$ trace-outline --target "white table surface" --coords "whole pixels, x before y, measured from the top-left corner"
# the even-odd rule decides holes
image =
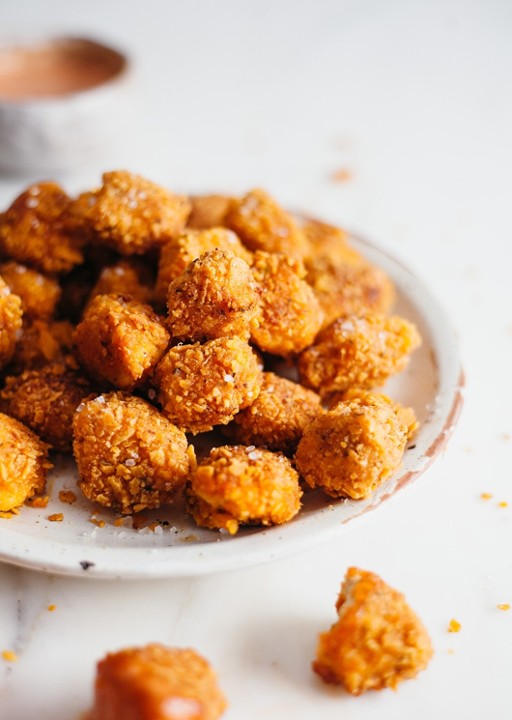
[[[425,475],[375,512],[344,527],[336,540],[285,560],[205,578],[143,582],[92,581],[50,576],[6,566],[0,567],[0,649],[16,650],[18,662],[11,665],[0,659],[0,718],[8,720],[71,720],[90,705],[95,662],[108,650],[154,641],[195,647],[212,661],[231,704],[225,720],[404,719],[451,718],[499,720],[512,717],[512,614],[496,609],[497,603],[512,603],[512,382],[512,310],[510,193],[512,188],[512,5],[506,0],[412,2],[408,0],[217,1],[165,2],[28,0],[1,4],[1,28],[27,23],[100,33],[131,49],[136,69],[137,114],[131,119],[129,142],[109,161],[60,179],[72,191],[94,184],[102,170],[124,166],[179,190],[239,192],[260,184],[286,204],[358,230],[400,258],[428,284],[448,311],[459,335],[467,380],[466,406],[450,446]],[[397,689],[355,698],[323,685],[309,670],[318,632],[334,621],[333,603],[343,574],[350,564],[370,569],[404,592],[430,631],[437,654],[426,672]],[[5,206],[27,181],[0,182],[0,199]],[[347,182],[333,182],[332,174],[347,168],[353,177]],[[463,624],[459,634],[447,634],[451,617]],[[479,497],[482,492],[493,493],[487,503]]]

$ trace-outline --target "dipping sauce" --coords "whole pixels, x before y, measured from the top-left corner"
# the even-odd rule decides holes
[[[28,46],[14,46],[0,49],[0,101],[8,101],[21,102],[25,100],[52,98],[71,94],[96,87],[111,80],[122,72],[126,66],[126,59],[114,50],[89,40],[78,38],[48,40]]]

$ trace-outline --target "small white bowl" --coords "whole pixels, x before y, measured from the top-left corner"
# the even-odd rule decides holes
[[[54,173],[88,165],[98,160],[116,139],[123,124],[122,115],[129,85],[129,62],[126,55],[113,48],[91,39],[79,37],[41,37],[18,40],[14,39],[0,41],[0,171],[7,174],[28,175],[42,174],[48,177]]]

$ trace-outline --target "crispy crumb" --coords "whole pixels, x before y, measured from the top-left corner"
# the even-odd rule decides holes
[[[336,183],[343,183],[349,181],[353,179],[353,175],[352,171],[347,168],[341,168],[331,173],[331,180]]]
[[[461,629],[462,626],[460,622],[459,622],[455,619],[451,619],[448,626],[448,632],[451,633],[458,633]]]
[[[106,524],[104,520],[99,519],[93,515],[89,518],[89,522],[101,528],[105,527],[105,523]]]
[[[62,522],[64,518],[64,517],[63,513],[55,513],[48,516],[48,520],[52,522]]]
[[[481,499],[486,501],[492,499],[493,495],[490,493],[486,492],[482,492],[480,495],[480,497]]]
[[[122,527],[124,524],[126,518],[124,517],[119,517],[113,523],[115,527]]]
[[[509,507],[508,506],[508,502],[506,501],[501,501],[498,503],[498,507],[503,508]]]
[[[502,604],[497,604],[496,608],[502,611],[508,611],[511,609],[511,605],[508,603],[500,603]]]
[[[17,661],[18,659],[17,654],[10,650],[3,650],[2,653],[2,657],[5,661],[10,662],[12,663]]]
[[[73,491],[69,490],[61,490],[59,493],[59,500],[64,503],[71,505],[72,504],[77,500],[77,496],[76,495]]]
[[[46,508],[48,505],[50,499],[48,495],[41,496],[37,496],[29,498],[25,501],[25,505],[34,508]]]
[[[56,610],[57,606],[54,604],[50,604],[47,608],[48,611],[50,612],[54,612]]]

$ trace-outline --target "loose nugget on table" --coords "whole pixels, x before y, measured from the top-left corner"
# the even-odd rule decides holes
[[[299,359],[298,366],[301,381],[307,386],[319,392],[324,398],[335,392],[342,392],[353,386],[361,388],[371,388],[383,385],[390,376],[404,370],[408,363],[410,354],[421,344],[421,338],[414,324],[398,316],[386,316],[378,314],[369,314],[365,316],[344,316],[339,318],[319,333],[313,345],[304,350]]]
[[[326,632],[320,635],[313,669],[326,683],[341,684],[354,696],[368,690],[379,690],[387,687],[394,688],[402,681],[414,677],[427,666],[433,654],[430,638],[421,621],[408,605],[403,595],[389,586],[377,575],[352,566],[347,573],[337,601],[338,621]]]
[[[95,684],[94,707],[87,720],[218,720],[228,705],[218,685],[215,672],[205,658],[192,649],[170,648],[153,642],[145,647],[125,649],[109,654],[98,663]]]
[[[215,194],[210,195],[194,196],[190,198],[192,205],[192,210],[187,222],[188,227],[201,230],[221,226],[223,226],[227,214],[235,198],[230,196]]]
[[[295,457],[296,466],[301,475],[311,488],[319,487],[331,497],[345,497],[360,499],[368,496],[400,466],[409,434],[409,425],[398,409],[398,405],[383,395],[367,392],[359,396],[339,403],[330,410],[319,416],[306,427],[299,443]]]
[[[72,206],[72,220],[74,228],[88,239],[105,245],[124,255],[142,254],[153,248],[159,247],[182,231],[191,209],[190,201],[186,196],[174,194],[164,188],[137,175],[124,171],[105,172],[102,177],[103,183],[99,189],[81,194]]]
[[[58,273],[67,272],[84,260],[77,237],[67,224],[70,200],[58,184],[48,182],[32,185],[15,200],[0,220],[0,251],[6,258],[30,265],[46,273]]]
[[[323,323],[324,314],[312,289],[300,276],[302,265],[289,260],[285,255],[258,251],[254,255],[252,271],[261,293],[260,311],[252,332],[252,340],[263,351],[285,357],[298,353],[308,347],[313,342]]]
[[[267,193],[260,189],[254,189],[241,198],[233,201],[223,223],[235,231],[245,245],[252,251],[260,250],[272,253],[277,252],[282,253],[291,258],[303,258],[309,253],[309,244],[304,234],[292,216],[279,206],[277,202]]]
[[[213,227],[203,230],[193,230],[187,229],[176,238],[165,244],[161,249],[155,293],[156,302],[162,305],[166,302],[169,284],[183,273],[189,264],[204,253],[215,249],[228,250],[251,265],[252,261],[252,253],[244,247],[235,233],[227,228],[219,227]]]
[[[0,264],[0,275],[10,288],[12,292],[21,298],[24,317],[32,317],[48,319],[53,315],[61,294],[61,289],[58,281],[54,278],[43,274],[23,264],[13,261]]]
[[[43,493],[45,489],[47,472],[52,466],[48,459],[48,446],[43,442],[28,428],[17,420],[0,412],[0,511],[7,512],[17,508],[34,495]]]
[[[293,518],[300,510],[301,491],[298,474],[288,459],[282,453],[274,453],[262,448],[257,448],[253,446],[222,446],[213,449],[191,474],[186,489],[187,509],[199,526],[215,529],[224,529],[234,535],[241,525],[273,525],[285,523]]]
[[[61,452],[71,451],[72,439],[72,419],[78,405],[94,391],[92,384],[76,366],[76,362],[71,359],[68,363],[61,361],[53,361],[40,369],[28,370],[17,376],[11,376],[6,379],[5,387],[0,391],[0,409],[24,423],[55,450]]]
[[[54,360],[61,359],[71,352],[75,327],[67,320],[58,321],[54,320],[32,319],[28,318],[22,325],[12,359],[8,366],[8,373],[13,374],[18,374],[26,370],[39,368]]]
[[[262,380],[262,373],[259,358],[249,345],[238,337],[225,337],[198,344],[177,345],[169,350],[157,367],[152,380],[158,390],[158,399],[162,406],[162,412],[176,425],[195,434],[211,430],[214,426],[227,424],[242,409],[252,404],[258,396]]]
[[[14,354],[17,342],[21,333],[22,321],[22,302],[20,297],[12,293],[9,287],[0,276],[0,371],[10,362]]]
[[[130,390],[143,383],[166,350],[169,342],[169,335],[162,320],[151,307],[123,295],[99,295],[92,300],[75,332],[75,341],[79,359],[88,373],[98,380],[107,381],[118,388]]]
[[[167,296],[168,317],[167,322],[174,339],[191,341],[209,339],[230,335],[249,340],[252,326],[259,311],[260,292],[250,268],[245,261],[228,250],[216,249],[205,253],[188,265],[184,272],[169,285]]]
[[[190,471],[195,465],[194,449],[188,444],[185,434],[171,423],[154,407],[143,399],[118,392],[100,395],[79,405],[73,419],[73,451],[79,473],[79,486],[87,499],[125,514],[130,514],[144,509],[157,508],[172,501],[174,491],[183,485]]]
[[[294,382],[270,372],[265,372],[259,395],[253,404],[236,415],[232,423],[225,428],[225,434],[239,442],[248,445],[264,446],[271,450],[279,450],[286,454],[294,452],[306,426],[323,411],[318,394]]]
[[[113,264],[103,267],[96,282],[91,290],[87,299],[87,305],[98,295],[108,295],[117,294],[129,296],[133,299],[143,303],[150,303],[153,295],[151,274],[146,264],[137,258],[124,258]]]

